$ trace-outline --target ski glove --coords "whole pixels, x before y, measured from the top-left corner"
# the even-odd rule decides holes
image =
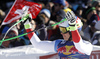
[[[31,29],[32,28],[32,24],[30,23],[29,19],[28,19],[24,21],[24,25],[25,29]]]
[[[68,26],[67,30],[73,31],[77,29],[76,18],[74,13],[72,12],[74,11],[68,11],[66,14],[66,19],[68,20],[69,28]]]

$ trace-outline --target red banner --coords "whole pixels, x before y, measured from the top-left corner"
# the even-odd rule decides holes
[[[30,2],[23,0],[15,0],[15,1],[12,7],[6,17],[2,23],[2,25],[5,25],[13,22],[21,18],[21,17],[23,13],[25,8],[29,9],[28,10],[28,13],[31,13],[33,19],[36,18],[36,17],[40,11],[42,7],[43,6],[37,3],[31,2]]]

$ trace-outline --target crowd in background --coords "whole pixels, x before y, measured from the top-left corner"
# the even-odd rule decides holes
[[[100,20],[100,1],[98,0],[67,0],[64,2],[58,2],[61,1],[65,1],[63,0],[26,0],[29,1],[38,3],[42,5],[42,9],[35,19],[33,19],[32,18],[31,23],[33,26],[35,22],[36,26],[37,27],[32,27],[36,29],[34,30],[37,30],[43,27],[50,26],[58,22],[59,22],[58,11],[61,9],[65,9],[68,8],[72,10],[75,14],[75,15],[79,17],[83,23],[83,25],[82,29],[80,33],[83,39],[88,40],[94,45],[99,45],[100,47],[100,29],[98,29],[99,25],[97,26],[94,25]],[[57,39],[61,39],[62,37],[60,33],[58,25],[50,27],[47,28],[44,28],[38,31],[36,31],[36,33],[41,40],[48,40],[52,41]],[[11,40],[7,41],[4,41],[0,47],[1,48],[5,48],[14,47],[18,46],[29,45],[31,44],[28,37],[27,36],[27,35]],[[2,1],[0,0],[0,25],[1,25],[5,17],[9,11],[15,0],[4,0]],[[22,22],[18,24],[10,30],[5,38],[5,39],[13,37],[26,33],[25,29],[24,28],[23,24]],[[1,41],[7,31],[15,22],[10,24],[4,25],[1,27],[0,28],[0,39]]]

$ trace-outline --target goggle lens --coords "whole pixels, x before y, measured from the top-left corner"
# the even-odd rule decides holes
[[[60,27],[59,26],[60,32],[64,34],[68,32],[66,28],[67,27]]]

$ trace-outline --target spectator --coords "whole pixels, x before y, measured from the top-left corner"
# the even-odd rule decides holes
[[[99,45],[100,47],[100,19],[97,23],[96,21],[95,27],[97,30],[93,35],[92,39],[90,40],[92,40],[92,44],[95,45]]]
[[[59,26],[57,25],[50,27],[47,29],[48,33],[48,40],[53,41],[57,39],[61,39],[62,37],[62,35],[60,33]],[[52,25],[56,23],[54,21],[49,21],[51,22],[48,24]]]
[[[16,27],[13,27],[8,33],[5,38],[4,37],[5,35],[5,33],[2,33],[0,37],[1,37],[0,40],[4,38],[5,40],[6,39],[11,38],[17,36],[18,36],[18,31]],[[15,45],[17,41],[17,39],[13,39],[13,40],[4,41],[1,46],[1,48],[8,48],[13,47],[18,45]],[[12,45],[12,43],[13,43],[13,44]]]
[[[90,41],[91,41],[92,38],[94,33],[97,31],[95,27],[95,25],[97,21],[95,20],[90,24],[92,25],[88,25],[86,28],[86,29],[83,30],[84,36],[84,38]]]
[[[86,18],[85,28],[84,29],[89,25],[91,24],[93,20],[99,21],[98,20],[98,16],[97,15],[96,8],[91,6],[89,6],[89,7],[83,10],[82,16],[85,20]]]
[[[100,18],[100,1],[93,1],[92,6],[96,8],[97,13],[99,16]]]
[[[1,35],[3,28],[2,30],[2,25],[1,25],[3,20],[6,15],[6,14],[1,8],[0,11],[0,33]]]
[[[97,45],[100,46],[100,31],[96,31],[93,35],[92,39],[91,40],[93,45]]]
[[[0,8],[0,26],[3,20],[6,15],[6,13],[2,10]]]
[[[36,19],[33,20],[36,22],[36,30],[41,28],[44,27],[49,26],[49,22],[50,20],[51,14],[50,10],[46,9],[42,9],[44,10],[41,10],[39,14],[37,15]],[[47,28],[45,28],[41,30],[36,32],[40,39],[41,37],[41,40],[46,40],[47,38]]]
[[[83,9],[82,6],[78,6],[75,13],[77,17],[78,16],[80,19],[82,16]]]
[[[17,39],[10,40],[10,45],[11,47],[15,47],[24,45],[22,41],[19,40],[19,38],[15,38]],[[14,27],[10,30],[8,34],[9,38],[11,38],[17,36],[18,36],[19,32],[18,34],[18,29],[15,27],[17,26]]]
[[[52,9],[51,19],[50,17],[50,19],[54,21],[58,21],[56,19],[56,13],[61,9],[62,9],[66,8],[66,4],[67,5],[65,0],[56,0],[52,3],[54,3],[54,5]]]
[[[11,26],[15,24],[15,22],[5,25],[4,24],[1,28],[2,31],[0,32],[5,33],[6,33]]]
[[[54,5],[54,3],[53,2],[49,2],[47,3],[45,8],[49,10],[50,10],[51,14],[52,13],[52,9]]]
[[[64,9],[64,8],[68,7],[69,4],[67,4],[69,3],[64,0],[55,0],[54,2],[53,0],[54,6],[52,8],[51,16],[50,21],[51,19],[54,23],[58,22],[57,19],[57,13],[60,9]],[[48,29],[48,39],[52,41],[57,39],[61,39],[62,37],[61,33],[60,35],[59,25],[58,27],[57,25],[55,29]]]
[[[95,23],[95,28],[100,31],[100,19],[99,21],[97,21],[96,25]]]
[[[37,3],[42,5],[42,9],[46,8],[45,7],[45,4],[41,2],[37,2]]]
[[[88,7],[86,10],[86,14],[85,12],[86,16],[88,26],[90,24],[92,24],[90,23],[94,20],[98,21],[98,19],[96,15],[97,14],[96,11],[95,7]]]
[[[2,42],[1,46],[0,47],[1,48],[10,48],[11,47],[10,44],[11,41],[9,40],[7,41]],[[0,40],[2,40],[5,34],[4,33],[0,35]],[[9,37],[8,34],[5,38],[6,39],[10,38]],[[1,43],[1,42],[0,41],[0,43]]]
[[[76,16],[80,18],[83,23],[82,31],[83,30],[87,27],[86,23],[87,25],[87,20],[84,18],[83,18],[82,14],[85,14],[83,12],[84,8],[83,7],[79,5],[76,10],[75,12]]]

